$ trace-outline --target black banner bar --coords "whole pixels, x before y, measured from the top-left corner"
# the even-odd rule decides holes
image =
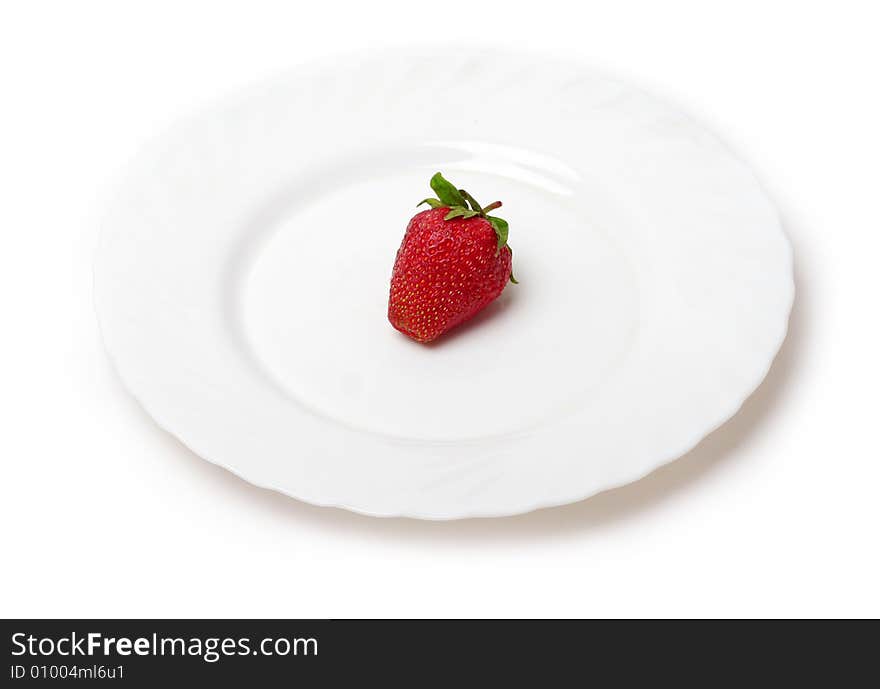
[[[300,682],[331,684],[350,680],[402,684],[413,687],[442,680],[467,687],[479,680],[493,685],[505,678],[532,682],[539,687],[573,683],[627,683],[646,676],[668,680],[696,679],[711,687],[719,680],[764,681],[774,677],[789,684],[798,674],[840,686],[845,678],[862,681],[877,677],[875,658],[880,638],[877,622],[754,622],[499,621],[203,620],[10,620],[1,622],[7,651],[2,686],[94,684],[109,686],[205,685],[209,682],[247,686],[270,686]]]

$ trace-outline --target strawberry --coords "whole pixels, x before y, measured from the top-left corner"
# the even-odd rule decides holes
[[[419,342],[428,342],[472,317],[499,296],[509,281],[516,283],[511,271],[512,253],[507,243],[508,223],[486,213],[503,205],[499,201],[482,208],[471,195],[451,184],[439,172],[432,177],[430,185],[438,197],[426,199],[417,205],[428,204],[431,208],[417,214],[410,220],[396,258],[391,279],[388,319],[396,329]]]

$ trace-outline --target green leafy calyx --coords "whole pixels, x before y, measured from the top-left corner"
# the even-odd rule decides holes
[[[508,246],[509,225],[505,220],[488,214],[488,212],[502,206],[502,202],[496,201],[483,208],[466,190],[457,188],[443,177],[438,171],[430,180],[430,186],[437,196],[425,199],[417,205],[427,204],[432,208],[448,207],[449,211],[443,219],[447,221],[456,218],[465,219],[478,216],[487,220],[494,230],[497,238],[496,255],[503,247]],[[511,282],[518,284],[511,273]]]

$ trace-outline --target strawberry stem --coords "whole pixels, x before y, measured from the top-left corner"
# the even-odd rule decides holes
[[[462,189],[458,189],[459,193],[469,202],[473,210],[477,211],[480,215],[484,216],[485,214],[483,209],[475,199],[466,191]]]
[[[485,207],[481,207],[479,203],[464,189],[458,189],[459,193],[469,202],[473,210],[477,211],[482,217],[486,217],[486,214],[490,211],[498,208],[502,206],[502,201],[497,201],[492,203]]]

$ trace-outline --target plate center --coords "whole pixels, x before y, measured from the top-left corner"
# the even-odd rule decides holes
[[[562,192],[502,175],[443,165],[444,174],[485,202],[504,200],[519,285],[508,285],[500,298],[472,320],[430,345],[417,344],[392,328],[386,317],[389,281],[396,252],[415,203],[426,194],[430,168],[352,179],[335,189],[331,183],[309,186],[325,190],[284,211],[241,282],[241,320],[249,356],[294,403],[349,427],[396,438],[448,441],[503,435],[533,427],[584,405],[631,345],[639,307],[632,270],[622,251]]]

